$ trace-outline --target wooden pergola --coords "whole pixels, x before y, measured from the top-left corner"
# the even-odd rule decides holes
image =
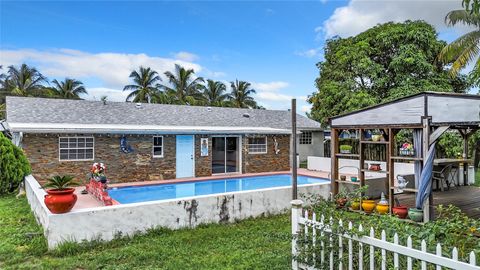
[[[423,163],[430,145],[436,141],[446,131],[450,129],[458,130],[463,138],[463,157],[466,161],[468,153],[468,138],[475,130],[479,129],[480,121],[480,96],[462,94],[431,92],[424,92],[346,114],[337,116],[330,119],[331,135],[331,187],[333,196],[339,193],[339,184],[353,184],[361,186],[365,186],[365,173],[371,171],[364,166],[365,158],[364,152],[367,144],[380,144],[386,146],[386,161],[387,167],[381,171],[373,171],[387,176],[386,187],[391,212],[394,204],[395,179],[394,166],[394,161],[415,161]],[[417,129],[422,130],[422,149],[415,149],[418,153],[413,157],[396,155],[395,135],[402,129]],[[339,178],[339,161],[341,157],[359,159],[359,182],[343,181]],[[360,135],[359,140],[358,153],[342,154],[339,150],[339,134],[344,130],[356,130]],[[383,130],[384,140],[380,141],[365,140],[364,132],[368,130]],[[424,222],[433,218],[431,208],[433,200],[432,192],[429,198],[423,205],[424,215]],[[468,183],[468,163],[463,163],[464,183]],[[417,196],[418,187],[416,183],[415,189],[402,189],[406,192],[413,192]]]

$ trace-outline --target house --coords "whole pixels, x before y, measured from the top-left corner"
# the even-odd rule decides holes
[[[22,146],[31,164],[34,176],[41,182],[54,175],[65,174],[75,175],[79,179],[85,178],[93,162],[103,162],[107,165],[106,173],[113,182],[126,182],[207,176],[216,174],[253,173],[290,170],[291,113],[286,110],[266,110],[155,104],[54,99],[23,97],[6,97],[6,118],[9,130],[13,135],[13,141]],[[298,131],[313,132],[321,131],[320,124],[303,116],[297,115]],[[299,137],[300,143],[307,142],[306,138]],[[312,136],[310,147],[314,147],[315,141]]]

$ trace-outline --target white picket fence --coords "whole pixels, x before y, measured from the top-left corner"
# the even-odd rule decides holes
[[[469,263],[459,261],[457,248],[452,249],[451,258],[442,256],[442,247],[438,243],[436,247],[436,254],[428,253],[426,243],[423,239],[420,249],[415,249],[412,245],[412,239],[409,235],[406,246],[400,244],[398,235],[395,233],[392,242],[387,241],[387,237],[385,231],[381,231],[381,239],[375,238],[375,233],[373,228],[370,229],[370,236],[358,236],[346,234],[338,235],[338,242],[336,243],[329,237],[330,241],[318,240],[317,233],[331,232],[329,225],[334,221],[330,220],[326,224],[322,215],[317,221],[316,213],[311,213],[311,219],[308,212],[302,209],[302,200],[294,200],[292,203],[292,232],[293,236],[292,241],[292,269],[315,269],[314,267],[297,262],[295,259],[298,254],[299,246],[298,234],[303,230],[303,236],[308,236],[313,237],[311,243],[314,251],[311,255],[313,260],[320,258],[323,266],[325,262],[329,269],[334,269],[334,265],[338,265],[338,269],[354,270],[354,260],[358,261],[355,269],[363,270],[365,263],[370,270],[380,269],[384,270],[387,269],[387,265],[393,265],[394,269],[399,269],[400,265],[400,256],[405,256],[407,261],[406,269],[411,270],[414,266],[414,262],[420,262],[420,266],[422,270],[427,270],[427,265],[435,265],[435,270],[440,270],[444,267],[451,269],[474,270],[479,270],[480,268],[476,263],[475,253],[472,251],[469,255]],[[380,250],[381,254],[381,260],[379,264],[375,265],[375,250]],[[364,261],[364,251],[369,252],[369,261]],[[353,250],[355,241],[358,245],[358,250]],[[324,245],[329,245],[330,249],[325,252]],[[348,264],[346,257],[345,258],[343,252],[348,252]],[[353,225],[350,221],[347,229],[352,229]],[[359,231],[363,231],[362,225],[359,225]],[[387,256],[387,252],[393,253],[393,256]],[[338,252],[333,253],[332,249],[338,249]],[[341,219],[338,226],[343,226]],[[343,245],[347,242],[347,246]],[[337,259],[334,255],[338,255]],[[386,261],[389,259],[394,261]]]

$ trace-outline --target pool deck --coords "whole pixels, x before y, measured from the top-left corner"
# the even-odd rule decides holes
[[[203,181],[220,179],[233,178],[246,177],[265,176],[281,174],[290,174],[290,171],[279,171],[277,172],[256,173],[252,173],[240,174],[241,173],[229,174],[216,175],[205,177],[199,177],[165,180],[146,181],[138,182],[133,182],[119,183],[109,184],[109,187],[143,186],[146,185],[169,184],[188,182],[197,181]],[[101,207],[104,205],[90,194],[81,194],[81,191],[85,189],[84,185],[76,188],[75,193],[77,195],[78,199],[73,209],[74,210],[97,207]],[[310,171],[306,169],[300,168],[298,170],[298,175],[310,176],[314,177],[323,178],[329,178],[329,172],[319,171]]]

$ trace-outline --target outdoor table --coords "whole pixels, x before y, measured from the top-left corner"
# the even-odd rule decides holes
[[[456,167],[459,168],[461,163],[464,167],[464,170],[463,185],[467,185],[468,181],[468,164],[469,164],[473,163],[471,159],[466,159],[460,158],[462,159],[448,158],[445,158],[441,159],[435,159],[433,165],[441,167],[446,166],[452,164]]]

